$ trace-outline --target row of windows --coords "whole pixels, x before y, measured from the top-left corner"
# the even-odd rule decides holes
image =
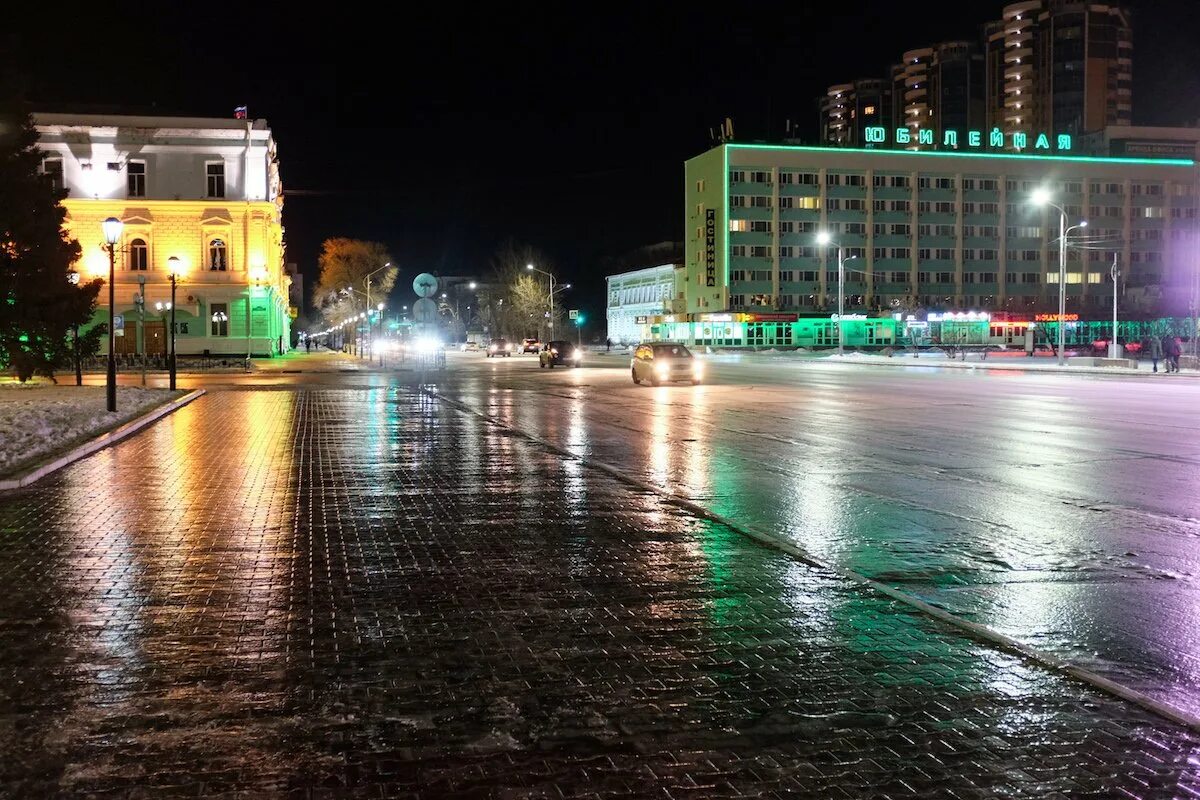
[[[147,165],[145,161],[131,160],[126,163],[126,181],[127,197],[134,198],[146,197],[147,188]],[[206,191],[205,198],[224,198],[226,193],[225,166],[223,162],[207,162],[205,172],[206,182],[205,187]],[[42,173],[50,177],[53,184],[57,190],[63,189],[63,162],[61,158],[45,158],[42,163]],[[111,171],[119,171],[121,167],[120,162],[107,162],[107,169]],[[92,167],[86,163],[84,169]]]
[[[661,284],[659,285],[650,285],[621,288],[610,292],[610,305],[621,305],[637,303],[646,303],[672,299],[673,286],[669,284]]]
[[[1101,284],[1111,279],[1107,272],[1066,272],[1067,284]],[[1044,282],[1041,273],[1027,272],[1009,272],[1004,274],[1004,283],[1008,285],[1034,285]],[[1000,280],[997,272],[962,272],[962,285],[978,285],[997,284]],[[957,284],[955,272],[918,272],[918,284]],[[819,283],[820,273],[816,271],[790,271],[781,273],[780,283]],[[879,272],[875,277],[878,284],[910,284],[910,272]],[[838,284],[838,272],[829,270],[826,274],[826,285]],[[1058,284],[1058,272],[1050,272],[1044,276],[1045,283]],[[863,276],[847,274],[847,282],[864,284]],[[751,281],[768,282],[763,278],[738,278],[736,272],[733,277],[734,282]]]
[[[1032,192],[1043,188],[1059,194],[1078,195],[1083,193],[1084,181],[1049,182],[1036,180],[1005,179],[1005,191]],[[729,175],[730,183],[753,183],[771,185],[774,181],[772,171],[756,170],[732,170]],[[874,188],[911,189],[913,182],[911,175],[891,175],[876,173],[871,176]],[[865,187],[866,177],[861,174],[826,172],[825,186]],[[789,185],[820,185],[820,174],[811,172],[795,172],[780,170],[779,183]],[[953,190],[957,188],[957,177],[938,177],[921,175],[915,180],[919,189]],[[999,191],[1000,179],[964,177],[961,182],[963,191]],[[1155,182],[1132,182],[1129,188],[1130,195],[1164,196],[1165,185]],[[1098,194],[1124,196],[1125,184],[1117,182],[1089,182],[1088,187],[1090,194]],[[1193,196],[1196,188],[1189,184],[1172,184],[1173,196]]]
[[[773,258],[777,249],[779,258],[820,258],[823,248],[812,246],[801,247],[786,245],[775,247],[768,245],[733,245],[730,249],[731,257]],[[911,260],[915,249],[908,247],[876,247],[871,250],[873,260]],[[956,259],[956,248],[915,248],[918,262],[934,260],[952,261]],[[963,248],[962,256],[963,261],[998,261],[1000,250],[986,248]],[[1041,249],[1005,250],[1006,262],[1043,262]],[[1133,251],[1129,258],[1131,263],[1163,263],[1163,253],[1155,251]],[[1119,255],[1114,251],[1086,250],[1088,262],[1110,262]],[[861,259],[866,257],[867,248],[855,247],[845,247],[842,252],[845,259]],[[1081,261],[1082,257],[1080,250],[1070,250],[1067,255],[1067,261]],[[763,272],[764,278],[740,278],[744,280],[770,280],[770,272]],[[828,251],[825,255],[826,261],[836,261],[836,254]],[[1047,260],[1052,262],[1057,258],[1052,251]]]
[[[815,234],[820,230],[826,230],[832,235],[862,236],[866,234],[867,223],[849,222],[830,222],[822,228],[817,222],[804,222],[784,220],[779,223],[780,234]],[[772,233],[774,226],[771,220],[736,220],[730,220],[730,231],[734,233]],[[908,223],[873,223],[870,228],[875,237],[889,236],[911,237],[913,226]],[[916,226],[918,237],[957,238],[957,226],[945,224],[920,224]],[[999,239],[1000,226],[967,224],[962,226],[962,236],[966,239]],[[1041,239],[1045,233],[1040,226],[1007,226],[1004,230],[1007,238]],[[1162,241],[1165,237],[1161,228],[1138,228],[1129,231],[1130,241]],[[1088,229],[1088,238],[1092,240],[1116,240],[1124,237],[1122,230],[1091,225]],[[1178,228],[1170,231],[1170,240],[1176,242],[1187,241],[1195,238],[1196,231]],[[702,238],[702,231],[697,229],[696,238]],[[1050,231],[1053,239],[1057,239],[1056,231]]]
[[[957,215],[960,204],[954,201],[923,201],[915,203],[917,213]],[[857,198],[826,198],[824,206],[827,211],[867,211],[867,200]],[[909,200],[896,199],[890,200],[876,199],[870,202],[873,212],[911,213],[914,203]],[[730,195],[730,207],[772,209],[772,197],[766,196]],[[963,201],[960,211],[966,215],[999,215],[1001,204],[994,202]],[[820,210],[819,198],[804,198],[780,197],[780,209]],[[1165,219],[1169,209],[1161,206],[1147,207],[1129,207],[1128,216],[1133,219]],[[1110,217],[1121,218],[1125,216],[1125,206],[1088,206],[1090,218]],[[1197,207],[1171,207],[1168,214],[1173,219],[1196,219],[1199,215]],[[1006,216],[1034,215],[1038,210],[1028,205],[1010,203],[1005,205]],[[1075,206],[1065,206],[1069,218],[1081,216],[1082,208]]]
[[[130,240],[124,250],[126,257],[126,268],[131,271],[146,271],[150,270],[149,246],[146,240],[139,237]],[[211,271],[228,271],[228,249],[224,240],[220,238],[213,238],[208,242],[207,255],[204,266]]]

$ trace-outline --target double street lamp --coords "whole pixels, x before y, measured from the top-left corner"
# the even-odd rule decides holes
[[[817,243],[824,248],[832,244],[837,248],[838,272],[838,356],[844,356],[844,325],[843,320],[844,312],[845,263],[860,257],[852,256],[847,259],[844,255],[844,249],[840,243],[834,241],[830,233],[823,231],[817,234]]]
[[[555,315],[554,310],[555,294],[559,291],[572,288],[570,284],[566,284],[560,289],[556,290],[555,286],[556,280],[555,276],[551,273],[537,268],[532,264],[526,264],[526,270],[539,273],[548,277],[550,289],[549,294],[549,308],[550,312],[549,319],[550,340],[554,341]]]
[[[1083,221],[1077,225],[1067,228],[1067,210],[1062,206],[1053,202],[1051,193],[1046,188],[1040,188],[1034,192],[1031,199],[1034,205],[1040,207],[1050,207],[1056,209],[1060,216],[1059,261],[1059,301],[1057,349],[1059,366],[1065,365],[1066,287],[1066,258],[1067,236],[1071,230],[1087,227],[1087,222]]]

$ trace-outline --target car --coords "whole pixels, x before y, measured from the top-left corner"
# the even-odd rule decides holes
[[[501,338],[491,340],[488,346],[486,354],[488,358],[497,357],[511,357],[514,346],[506,340]]]
[[[523,353],[532,353],[537,354],[542,346],[536,338],[527,338],[523,340],[521,351]]]
[[[645,379],[655,386],[668,382],[690,382],[694,385],[700,384],[703,374],[703,364],[683,344],[660,342],[639,344],[631,361],[631,371],[633,382],[639,385]]]
[[[475,341],[467,341],[460,344],[459,349],[463,352],[478,352],[481,348],[479,343]]]
[[[539,368],[552,368],[558,365],[565,366],[570,365],[575,367],[579,366],[583,356],[583,351],[575,345],[567,341],[552,341],[545,344],[539,354]]]

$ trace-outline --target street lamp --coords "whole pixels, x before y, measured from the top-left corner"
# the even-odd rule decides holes
[[[555,318],[554,311],[555,279],[554,275],[546,271],[537,268],[531,263],[526,265],[526,270],[540,273],[548,277],[550,289],[549,295],[550,307],[550,321],[549,325],[550,333],[550,340],[554,341],[554,322]]]
[[[1033,194],[1031,199],[1033,204],[1040,207],[1052,207],[1060,213],[1059,262],[1059,303],[1058,326],[1058,366],[1065,366],[1066,266],[1066,257],[1067,235],[1069,231],[1067,225],[1067,213],[1064,207],[1052,202],[1052,195],[1047,188],[1039,188]],[[1077,226],[1072,226],[1071,231],[1077,227],[1082,228],[1087,227],[1087,222],[1083,221]]]
[[[844,356],[844,326],[843,321],[844,307],[845,265],[847,261],[857,259],[858,255],[848,258],[844,258],[844,249],[840,243],[834,241],[831,234],[826,231],[818,232],[816,239],[819,246],[825,247],[832,244],[837,248],[838,270],[838,356]]]
[[[72,325],[73,343],[73,358],[74,362],[77,386],[82,386],[82,376],[78,337],[79,324]],[[68,274],[68,282],[74,286],[78,286],[81,278],[80,273],[72,269]]]
[[[171,298],[169,306],[171,312],[169,341],[170,349],[168,364],[169,372],[169,387],[173,392],[176,388],[177,367],[176,362],[176,328],[175,313],[176,299],[177,277],[182,270],[182,262],[178,257],[172,256],[168,258],[168,267],[171,289]]]
[[[1119,280],[1121,276],[1121,271],[1118,266],[1118,260],[1115,254],[1111,268],[1111,275],[1113,283],[1113,331],[1110,343],[1109,352],[1110,359],[1115,359],[1119,357],[1117,331],[1118,333],[1118,292]]]
[[[114,314],[115,300],[115,246],[120,239],[123,227],[122,221],[114,217],[109,217],[103,221],[102,226],[104,237],[108,246],[109,262],[109,272],[108,287],[109,291],[108,314],[108,353],[106,387],[107,411],[116,413],[116,378]]]

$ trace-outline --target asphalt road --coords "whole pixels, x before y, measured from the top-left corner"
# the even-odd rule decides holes
[[[705,385],[633,386],[627,356],[596,354],[579,369],[540,370],[532,356],[490,360],[474,354],[450,354],[450,369],[428,379],[442,392],[510,425],[679,493],[726,517],[768,527],[828,562],[865,574],[1191,712],[1200,714],[1200,636],[1194,623],[1200,610],[1200,497],[1200,438],[1196,426],[1200,381],[1186,376],[1149,375],[1121,378],[856,366],[749,356],[708,358]]]

